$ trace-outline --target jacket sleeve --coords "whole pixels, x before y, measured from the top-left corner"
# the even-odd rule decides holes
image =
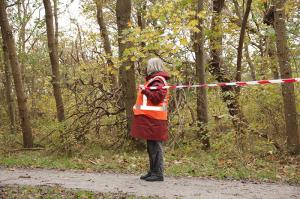
[[[142,94],[145,94],[150,101],[155,105],[159,104],[159,103],[163,102],[163,101],[167,94],[167,90],[166,89],[162,89],[152,90],[146,89],[142,91]],[[157,87],[165,86],[163,82],[158,80],[153,82],[148,86],[159,86]]]

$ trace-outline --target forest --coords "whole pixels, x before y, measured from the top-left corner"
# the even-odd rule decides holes
[[[150,58],[157,57],[163,60],[165,69],[171,76],[169,85],[187,85],[211,83],[241,82],[278,79],[300,78],[300,5],[298,0],[209,0],[65,0],[0,0],[0,22],[1,32],[0,45],[0,165],[16,167],[70,168],[97,171],[107,170],[138,173],[146,166],[145,143],[129,135],[138,86],[144,83],[147,62]],[[170,100],[168,109],[169,139],[165,144],[166,174],[173,176],[202,176],[226,179],[249,179],[300,183],[300,82],[246,86],[232,86],[170,89]]]

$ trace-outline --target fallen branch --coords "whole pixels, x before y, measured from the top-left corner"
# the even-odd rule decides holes
[[[24,151],[36,151],[43,150],[46,148],[37,147],[35,148],[25,148],[17,149],[9,150],[5,150],[5,151],[10,153]]]

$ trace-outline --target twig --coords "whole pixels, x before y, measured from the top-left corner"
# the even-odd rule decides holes
[[[19,4],[17,0],[15,3],[10,4],[5,7],[7,8],[12,7],[18,4]]]

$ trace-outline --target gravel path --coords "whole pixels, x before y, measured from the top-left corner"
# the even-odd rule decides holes
[[[249,198],[278,199],[276,198],[289,199],[293,199],[300,198],[300,186],[292,186],[284,184],[262,183],[257,183],[234,181],[226,181],[195,178],[182,178],[166,177],[164,182],[146,182],[139,179],[139,176],[124,174],[98,173],[90,173],[79,171],[66,171],[39,169],[18,169],[0,168],[0,186],[16,184],[21,185],[59,185],[66,188],[76,188],[98,192],[121,192],[133,194],[139,196],[156,196],[170,198],[220,198],[224,199],[231,198],[241,198],[245,199]]]

